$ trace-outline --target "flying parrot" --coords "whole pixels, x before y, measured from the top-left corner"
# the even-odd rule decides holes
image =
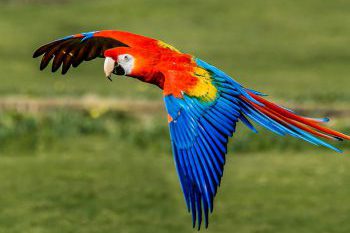
[[[76,67],[84,61],[89,61],[98,57],[105,58],[104,71],[107,78],[111,79],[111,74],[128,76],[158,86],[163,92],[163,97],[165,104],[170,132],[172,149],[176,168],[181,185],[188,211],[192,213],[193,227],[200,227],[204,218],[205,227],[208,227],[208,216],[214,209],[213,201],[222,177],[228,140],[234,134],[237,122],[241,122],[254,132],[258,132],[250,121],[252,121],[281,136],[289,135],[303,140],[315,145],[320,145],[341,153],[340,150],[320,139],[350,140],[350,136],[341,133],[325,127],[321,124],[329,120],[325,118],[318,119],[300,116],[288,109],[266,100],[265,95],[259,92],[246,88],[223,71],[194,56],[181,52],[172,46],[162,41],[127,32],[110,30],[104,30],[73,35],[65,37],[42,46],[33,53],[34,58],[43,55],[40,66],[41,71],[52,61],[52,72],[57,71],[62,65],[62,74],[66,73],[71,66]]]

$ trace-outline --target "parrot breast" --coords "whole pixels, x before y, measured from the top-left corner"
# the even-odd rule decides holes
[[[214,84],[210,73],[206,70],[197,66],[191,64],[186,66],[181,69],[171,69],[167,71],[167,75],[165,75],[164,95],[172,95],[178,98],[182,98],[183,94],[200,99],[202,101],[206,102],[210,102],[214,101],[217,97],[217,89]]]

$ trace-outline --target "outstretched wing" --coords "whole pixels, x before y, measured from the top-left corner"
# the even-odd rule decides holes
[[[84,33],[70,36],[63,38],[42,46],[35,51],[33,55],[34,58],[43,55],[40,66],[41,70],[45,69],[51,60],[53,59],[52,72],[56,71],[62,66],[62,74],[65,74],[71,66],[76,67],[83,61],[88,61],[96,58],[97,57],[103,57],[104,52],[108,49],[118,47],[128,47],[128,45],[110,36],[110,35],[99,32],[87,32],[89,33]]]
[[[150,46],[156,47],[156,40],[146,37],[126,32],[110,30],[104,30],[102,31],[97,31],[77,34],[65,37],[42,46],[35,51],[33,55],[34,58],[43,55],[40,66],[41,70],[45,69],[51,60],[53,59],[52,70],[54,72],[58,70],[62,66],[62,74],[65,74],[71,66],[76,67],[82,62],[91,60],[97,57],[104,57],[104,52],[109,49],[119,47],[130,47],[134,48],[139,47],[146,48]]]
[[[206,228],[208,225],[208,213],[213,210],[213,200],[215,196],[222,177],[228,140],[235,130],[236,123],[239,119],[246,121],[245,117],[240,112],[239,101],[238,97],[243,94],[224,79],[199,67],[197,70],[197,77],[204,81],[199,83],[190,90],[182,92],[182,97],[178,98],[171,94],[164,97],[166,108],[168,113],[169,125],[172,143],[173,152],[178,174],[187,205],[188,210],[192,212],[193,226],[196,227],[196,220],[199,229],[204,215]]]
[[[234,132],[236,122],[239,116],[239,112],[233,107],[227,105],[223,97],[219,97],[214,103],[207,105],[203,104],[198,100],[184,94],[184,99],[178,99],[171,95],[165,97],[165,102],[169,117],[169,125],[175,162],[178,174],[187,205],[188,210],[192,212],[193,228],[196,224],[196,220],[198,220],[198,228],[200,228],[203,212],[206,228],[208,225],[208,212],[213,210],[213,200],[215,196],[223,174],[223,169],[225,162],[226,146],[228,141],[228,137]],[[230,118],[225,114],[231,114]]]
[[[261,98],[263,94],[245,88],[218,69],[196,58],[198,70],[196,76],[202,81],[180,92],[181,96],[167,93],[164,98],[168,115],[170,132],[175,163],[187,205],[188,210],[192,212],[193,228],[197,224],[199,229],[204,215],[206,227],[208,224],[208,212],[213,210],[213,201],[222,176],[228,140],[235,130],[236,124],[239,120],[256,133],[257,131],[248,119],[252,120],[260,125],[281,136],[288,135],[304,140],[315,145],[322,145],[338,152],[342,151],[316,137],[338,140],[350,140],[350,136],[329,129],[320,125],[328,119],[315,119],[300,116],[288,110]],[[177,84],[183,88],[183,82]],[[174,80],[172,76],[167,80]]]

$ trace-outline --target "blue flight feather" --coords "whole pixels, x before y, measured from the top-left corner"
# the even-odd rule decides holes
[[[171,118],[169,125],[176,167],[187,207],[192,214],[193,227],[197,226],[200,230],[203,215],[206,228],[209,222],[209,211],[212,212],[214,207],[214,198],[221,181],[227,148],[228,139],[235,131],[236,123],[240,121],[253,131],[257,133],[257,131],[250,121],[251,120],[275,133],[283,136],[288,135],[304,140],[315,145],[322,145],[338,152],[342,152],[340,150],[297,127],[278,118],[272,118],[268,115],[258,110],[267,106],[252,97],[253,94],[259,96],[265,96],[264,94],[253,90],[247,89],[217,68],[199,59],[195,59],[198,66],[207,70],[210,74],[212,79],[212,83],[217,89],[218,93],[215,100],[207,102],[191,96],[184,92],[182,98],[178,98],[171,95],[164,96],[164,100],[167,111]],[[327,118],[315,119],[315,121],[326,122]],[[84,34],[84,38],[89,38],[93,34]],[[338,136],[333,138],[340,139]],[[259,108],[255,107],[258,104]]]

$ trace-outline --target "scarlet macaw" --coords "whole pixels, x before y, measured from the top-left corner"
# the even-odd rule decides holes
[[[290,135],[316,145],[321,145],[341,153],[341,151],[318,138],[341,140],[350,140],[349,136],[324,127],[321,123],[328,122],[328,118],[316,119],[299,116],[291,111],[266,100],[261,93],[244,87],[228,75],[219,69],[191,55],[183,53],[162,41],[122,31],[104,30],[73,35],[55,41],[45,45],[36,50],[33,57],[43,56],[40,67],[42,71],[53,57],[52,69],[53,73],[62,66],[62,74],[66,73],[71,66],[76,67],[83,61],[88,61],[98,57],[105,57],[104,70],[107,78],[111,79],[111,74],[124,75],[138,79],[142,81],[156,85],[163,90],[165,104],[168,116],[172,147],[175,163],[188,211],[192,212],[193,228],[197,224],[199,229],[204,215],[206,228],[208,225],[208,213],[213,211],[213,201],[223,173],[228,140],[235,131],[236,123],[240,121],[253,131],[258,132],[249,120],[253,121],[279,135]]]

